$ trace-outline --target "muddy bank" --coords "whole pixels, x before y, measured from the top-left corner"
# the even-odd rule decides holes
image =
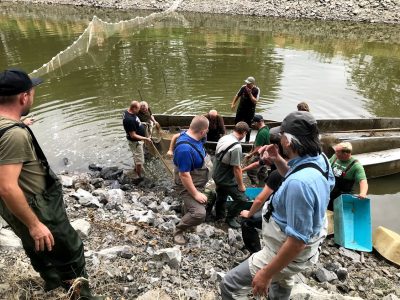
[[[333,20],[344,20],[360,22],[389,23],[400,23],[400,2],[396,0],[312,0],[303,1],[283,0],[266,1],[260,0],[221,0],[217,1],[211,0],[183,0],[179,6],[177,11],[239,15],[265,16],[285,18],[308,19]],[[170,6],[173,1],[171,0],[102,0],[15,0],[11,2],[29,2],[34,3],[57,4],[111,8],[122,9],[138,9],[163,10]]]
[[[114,167],[106,168],[91,164],[91,171],[86,173],[65,173],[60,176],[63,186],[66,209],[72,223],[85,242],[85,254],[91,285],[99,293],[107,295],[114,299],[220,299],[219,283],[226,272],[249,255],[243,244],[240,231],[229,228],[223,223],[207,222],[197,227],[196,231],[187,234],[189,243],[181,248],[173,244],[172,234],[181,216],[181,205],[170,178],[163,178],[139,181],[128,171]],[[400,270],[374,254],[366,254],[364,261],[358,253],[341,248],[328,238],[323,245],[319,263],[312,269],[306,271],[299,275],[291,299],[397,299],[400,294]],[[0,222],[0,299],[67,299],[63,290],[59,289],[46,294],[43,290],[43,282],[33,270],[21,247],[19,239],[14,237],[8,227]],[[152,161],[152,168],[163,170],[159,161]]]

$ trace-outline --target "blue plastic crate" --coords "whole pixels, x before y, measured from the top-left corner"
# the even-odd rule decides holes
[[[334,204],[334,239],[336,243],[346,248],[360,251],[371,252],[372,250],[372,233],[371,222],[370,203],[370,199],[361,199],[349,194],[344,194],[335,199]]]
[[[245,193],[248,198],[250,201],[254,201],[254,200],[262,190],[263,188],[258,187],[256,188],[246,188],[246,189]]]
[[[245,208],[249,210],[253,203],[253,202],[259,193],[261,192],[263,188],[246,188],[246,189],[245,193],[248,199],[248,200],[247,204]],[[229,195],[227,201],[227,203],[228,207],[230,205],[233,200],[232,199]]]

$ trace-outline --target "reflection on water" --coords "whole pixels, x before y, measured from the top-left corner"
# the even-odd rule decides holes
[[[288,113],[294,110],[298,102],[307,100],[316,118],[333,118],[381,116],[400,116],[400,31],[397,25],[357,24],[352,23],[269,19],[244,16],[221,16],[201,14],[183,14],[176,18],[169,18],[156,23],[152,26],[118,34],[109,39],[97,38],[95,46],[60,69],[45,76],[46,82],[37,89],[33,113],[38,121],[32,126],[56,171],[65,168],[85,170],[89,162],[98,162],[110,165],[131,166],[131,160],[121,123],[121,114],[132,99],[144,99],[150,102],[153,112],[174,114],[203,113],[214,107],[223,114],[231,115],[230,102],[247,76],[254,75],[262,94],[256,110],[268,118],[280,120]],[[131,11],[125,12],[71,7],[14,5],[0,2],[0,68],[18,66],[30,71],[38,68],[68,46],[82,33],[93,16],[112,22],[151,14],[147,12]],[[380,207],[400,201],[396,180],[382,179],[379,183],[371,182],[370,187],[374,218],[380,221]],[[71,164],[65,167],[61,161],[66,156]]]

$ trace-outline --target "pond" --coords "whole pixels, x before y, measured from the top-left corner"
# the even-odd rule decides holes
[[[121,123],[121,114],[133,99],[148,100],[154,113],[177,114],[202,114],[215,107],[222,115],[233,115],[229,104],[246,77],[253,76],[262,92],[256,111],[269,119],[279,120],[295,109],[298,102],[307,101],[315,118],[400,117],[400,31],[398,25],[367,24],[344,22],[301,20],[198,14],[175,14],[154,22],[147,18],[143,24],[127,26],[121,31],[107,31],[100,26],[94,27],[85,39],[79,41],[73,51],[65,51],[85,30],[94,16],[108,22],[116,22],[152,14],[147,11],[121,11],[61,6],[47,6],[0,3],[0,69],[15,65],[30,72],[41,67],[62,51],[67,52],[58,65],[48,64],[49,72],[42,73],[46,83],[37,88],[35,101],[31,114],[37,121],[32,127],[55,170],[86,170],[89,163],[94,162],[125,167],[131,167],[131,159]],[[381,224],[400,231],[400,223],[394,212],[399,212],[400,199],[399,175],[370,181],[370,195],[372,202],[374,225]],[[68,158],[69,166],[64,166],[64,158]]]

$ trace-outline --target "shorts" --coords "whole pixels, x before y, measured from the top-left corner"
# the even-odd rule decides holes
[[[130,141],[128,140],[130,150],[131,150],[135,166],[136,165],[143,165],[144,163],[144,151],[143,146],[144,142],[142,141]]]

